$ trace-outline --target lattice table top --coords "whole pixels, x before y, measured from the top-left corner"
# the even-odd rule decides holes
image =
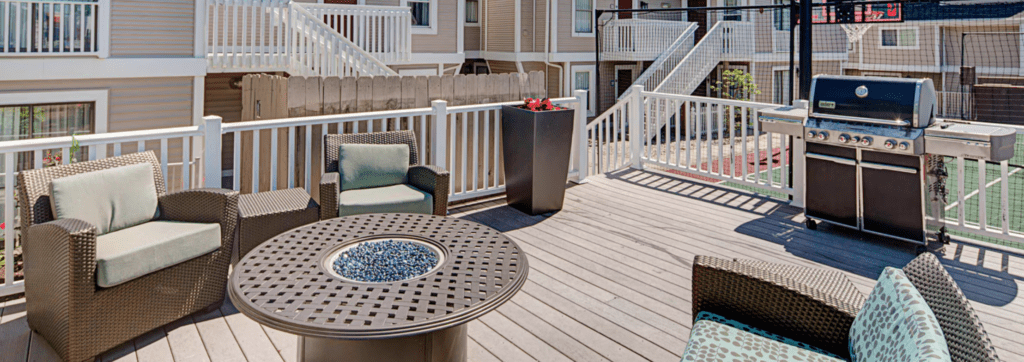
[[[514,242],[492,228],[470,221],[429,215],[409,214],[370,214],[326,220],[286,232],[258,246],[236,265],[231,277],[229,292],[231,300],[242,313],[263,324],[288,332],[310,336],[351,339],[400,337],[443,329],[470,321],[496,308],[512,297],[526,281],[528,270],[527,257]],[[342,246],[371,237],[415,238],[433,243],[445,252],[444,263],[434,272],[417,279],[385,283],[357,283],[335,278],[328,271],[323,259]]]

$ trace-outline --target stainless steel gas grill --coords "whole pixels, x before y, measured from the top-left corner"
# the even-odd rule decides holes
[[[928,169],[925,164],[940,164],[941,156],[962,156],[997,161],[1011,157],[1015,135],[1013,131],[997,127],[936,121],[936,96],[932,80],[820,75],[814,78],[810,91],[808,116],[804,124],[804,138],[806,143],[805,204],[808,228],[815,229],[817,220],[923,245],[927,243],[926,216]]]

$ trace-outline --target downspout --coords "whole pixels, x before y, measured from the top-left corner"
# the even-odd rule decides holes
[[[557,84],[561,87],[563,80],[563,67],[550,62],[551,58],[550,47],[552,42],[551,40],[552,34],[551,29],[552,0],[546,0],[546,13],[545,36],[545,51],[544,62],[546,66],[556,68],[558,69],[559,79]],[[567,90],[561,89],[560,95],[565,95]],[[596,85],[591,86],[596,88]]]

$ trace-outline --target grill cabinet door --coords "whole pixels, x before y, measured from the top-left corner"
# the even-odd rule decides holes
[[[916,241],[924,241],[925,237],[924,224],[921,161],[918,157],[863,151],[860,165],[861,169],[863,200],[863,223],[864,230]]]
[[[845,148],[809,143],[807,146],[806,171],[806,192],[805,203],[807,216],[855,228],[858,228],[857,211],[857,189],[856,150],[849,148]]]

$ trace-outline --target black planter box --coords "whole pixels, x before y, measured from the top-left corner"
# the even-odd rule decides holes
[[[511,106],[503,106],[501,119],[504,167],[506,185],[507,201],[509,205],[527,214],[534,215],[558,211],[562,209],[570,157],[575,111],[571,109],[552,111],[535,112]]]

